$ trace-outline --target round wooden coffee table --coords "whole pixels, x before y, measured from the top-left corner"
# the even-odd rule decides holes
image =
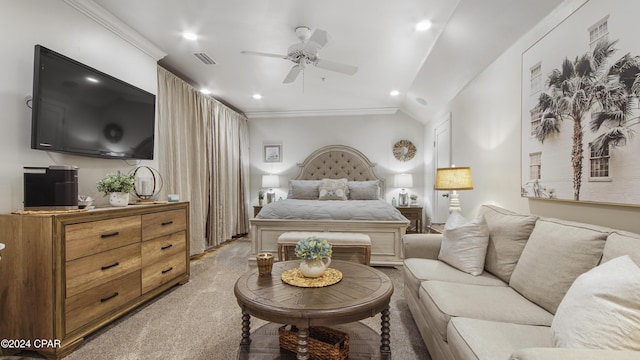
[[[308,346],[309,326],[327,326],[354,322],[381,313],[381,337],[380,354],[382,358],[390,358],[390,319],[389,304],[393,291],[393,285],[388,276],[372,267],[351,262],[333,260],[329,267],[342,271],[343,279],[336,284],[318,288],[305,288],[286,284],[281,279],[281,274],[285,271],[299,266],[300,261],[274,262],[272,275],[260,276],[257,269],[248,272],[239,278],[235,285],[234,292],[242,311],[242,334],[241,347],[249,347],[251,342],[250,333],[250,315],[274,323],[293,325],[299,329],[297,359],[309,359]]]

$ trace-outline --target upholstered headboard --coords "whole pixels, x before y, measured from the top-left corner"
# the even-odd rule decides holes
[[[350,181],[380,180],[381,195],[385,193],[385,182],[383,178],[378,177],[374,170],[376,164],[369,161],[367,157],[359,151],[351,147],[342,145],[330,145],[318,149],[311,154],[301,163],[297,164],[300,169],[298,175],[294,178],[297,180],[319,180],[325,178],[337,179],[342,178],[346,178]]]

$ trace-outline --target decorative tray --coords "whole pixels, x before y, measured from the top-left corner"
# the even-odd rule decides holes
[[[301,287],[324,287],[336,284],[342,279],[342,274],[339,270],[331,268],[327,268],[322,276],[315,278],[308,278],[303,276],[298,268],[285,271],[281,275],[282,281],[290,285]]]

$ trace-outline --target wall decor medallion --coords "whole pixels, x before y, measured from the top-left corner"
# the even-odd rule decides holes
[[[415,156],[416,152],[416,147],[411,141],[407,140],[400,140],[394,144],[393,149],[393,153],[395,158],[400,161],[406,161],[410,160]]]

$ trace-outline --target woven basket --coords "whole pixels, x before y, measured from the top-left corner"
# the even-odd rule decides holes
[[[326,327],[319,326],[309,328],[309,332],[308,347],[311,360],[343,360],[347,358],[349,353],[349,334]],[[285,326],[279,327],[279,341],[280,347],[293,352],[297,352],[297,341],[298,329],[294,327]]]

